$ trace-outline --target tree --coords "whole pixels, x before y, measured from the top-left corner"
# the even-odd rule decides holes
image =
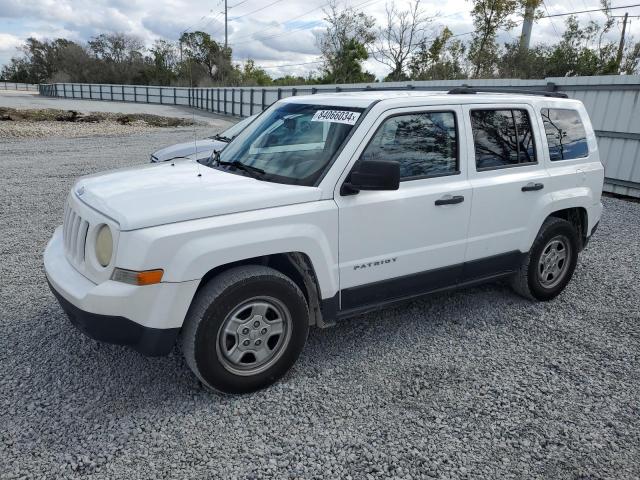
[[[90,53],[96,61],[96,67],[99,72],[100,82],[107,83],[144,83],[146,67],[144,55],[145,49],[144,43],[138,37],[119,32],[102,34],[90,38],[88,48]]]
[[[49,81],[57,71],[57,66],[60,60],[60,50],[73,43],[64,39],[58,39],[51,41],[43,41],[30,37],[20,49],[22,53],[22,57],[15,57],[11,59],[10,64],[3,68],[3,76],[9,78],[28,83],[41,83]]]
[[[499,77],[504,78],[542,79],[548,76],[549,68],[549,59],[552,49],[546,45],[539,45],[526,49],[521,48],[519,40],[514,42],[505,44],[500,53],[497,63],[497,71]]]
[[[506,78],[543,78],[547,77],[583,75],[583,76],[616,74],[618,70],[616,55],[617,45],[614,41],[605,41],[605,34],[610,31],[613,25],[609,17],[603,25],[593,20],[584,25],[580,24],[575,16],[569,16],[566,21],[566,28],[559,43],[552,46],[548,45],[538,45],[524,52],[519,51],[517,43],[505,44],[498,62],[498,68],[499,76]],[[640,55],[640,47],[630,46],[623,51],[622,73],[632,74],[636,72]],[[603,8],[608,8],[608,3],[603,1]]]
[[[134,61],[141,58],[145,49],[144,44],[139,38],[122,33],[111,33],[107,34],[101,34],[94,37],[88,42],[89,48],[95,57],[110,63],[120,64]]]
[[[420,0],[415,0],[408,10],[398,10],[394,3],[386,5],[386,23],[384,27],[379,29],[378,40],[373,56],[378,61],[391,68],[391,72],[384,80],[391,81],[402,81],[408,79],[406,71],[407,64],[412,55],[424,44],[427,30],[432,18],[425,16],[421,10]]]
[[[640,42],[636,42],[635,45],[626,47],[623,57],[620,72],[629,75],[640,74]]]
[[[498,56],[498,46],[496,42],[496,37],[499,30],[509,30],[517,24],[510,18],[521,5],[518,0],[473,0],[473,7],[471,13],[475,29],[469,48],[469,59],[473,67],[473,77],[491,77],[495,75]]]
[[[272,80],[265,70],[256,66],[254,60],[248,59],[245,63],[242,69],[241,73],[242,85],[253,86],[257,85],[260,86],[266,86],[271,84]]]
[[[59,54],[59,58],[57,63],[56,72],[49,81],[55,82],[105,83],[104,74],[100,62],[91,56],[86,47],[75,43],[71,43],[60,49]]]
[[[334,1],[330,1],[328,10],[325,10],[325,20],[328,24],[326,31],[319,35],[316,40],[324,61],[322,82],[327,83],[344,83],[367,82],[373,81],[375,77],[362,69],[362,62],[369,57],[368,49],[372,46],[376,38],[373,28],[375,23],[373,18],[355,10],[351,7],[339,9],[338,4]]]
[[[363,44],[352,38],[347,41],[341,48],[334,58],[331,69],[326,71],[323,79],[323,83],[350,83],[371,82],[375,80],[375,76],[362,70],[361,62],[368,58],[368,54]]]
[[[0,76],[4,81],[7,81],[23,83],[36,83],[38,79],[34,79],[31,74],[30,64],[26,58],[22,57],[12,57],[9,64],[3,66]]]
[[[182,74],[183,78],[189,78],[194,86],[199,83],[199,78],[203,72],[212,80],[216,82],[223,82],[231,80],[237,77],[237,72],[234,68],[231,61],[232,53],[230,48],[226,48],[211,38],[210,34],[200,31],[182,33],[180,40],[181,51],[187,57],[185,61],[189,63],[181,65]],[[197,64],[195,69],[193,68],[192,61]]]
[[[601,75],[615,73],[617,69],[616,56],[616,47],[614,43],[604,45],[598,40],[603,27],[594,21],[590,21],[585,27],[581,27],[575,16],[569,16],[566,21],[567,28],[563,34],[561,42],[554,46],[547,62],[547,71],[549,76]]]
[[[605,57],[607,56],[609,48],[607,48],[607,45],[603,45],[604,37],[612,28],[615,24],[615,20],[611,13],[611,9],[610,0],[601,0],[602,9],[606,16],[606,20],[600,29],[598,41],[598,51],[600,55],[601,64],[605,62]],[[617,73],[619,65],[615,64],[617,65],[613,66],[614,70],[610,73]],[[612,44],[609,44],[614,48],[616,47]]]
[[[151,54],[151,65],[147,70],[147,76],[149,83],[161,85],[170,85],[174,80],[176,76],[175,71],[178,61],[176,47],[173,43],[160,39],[155,41],[153,45],[149,50]]]
[[[412,58],[409,67],[411,74],[411,79],[416,80],[432,80],[455,79],[462,79],[468,77],[464,63],[464,57],[466,50],[464,43],[459,40],[453,40],[453,34],[447,26],[443,29],[430,44],[424,39],[420,44],[419,49]]]
[[[297,76],[291,75],[287,75],[273,79],[272,85],[284,86],[297,85],[314,84],[318,84],[322,81],[313,74],[314,73],[309,73],[307,77]]]

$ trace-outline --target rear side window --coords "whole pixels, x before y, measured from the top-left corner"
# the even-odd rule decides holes
[[[389,118],[380,126],[367,146],[361,157],[364,160],[375,160],[397,161],[400,165],[401,179],[406,180],[424,177],[448,175],[458,173],[458,154],[456,121],[454,112],[424,112],[393,116]]]
[[[579,115],[578,111],[567,109],[550,109],[546,108],[541,110],[542,117],[547,138],[550,158],[552,161],[573,159],[587,157],[589,153],[586,137],[586,132]]]
[[[492,109],[490,110],[471,110],[471,119],[475,151],[476,166],[477,170],[485,170],[515,166],[535,164],[537,161],[530,119],[527,111],[520,109]]]

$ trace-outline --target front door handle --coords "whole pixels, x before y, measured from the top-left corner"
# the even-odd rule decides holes
[[[541,183],[535,183],[531,182],[521,188],[522,192],[535,191],[540,190],[544,188],[544,185]]]
[[[435,201],[435,205],[438,206],[445,205],[462,203],[464,200],[464,196],[458,195],[455,196],[447,195]]]

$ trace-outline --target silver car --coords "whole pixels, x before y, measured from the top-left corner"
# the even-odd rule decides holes
[[[152,153],[150,157],[151,163],[157,163],[172,160],[186,158],[201,160],[209,158],[214,151],[222,151],[231,140],[245,129],[259,114],[256,114],[243,119],[226,130],[211,137],[200,140],[181,143],[169,146]]]

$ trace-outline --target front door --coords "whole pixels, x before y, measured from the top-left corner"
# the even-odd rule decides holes
[[[364,191],[351,195],[340,195],[339,190],[344,178],[338,183],[335,196],[339,209],[339,267],[341,295],[341,311],[352,310],[396,299],[406,298],[454,284],[459,280],[465,255],[467,230],[471,206],[471,188],[467,179],[465,149],[459,147],[462,143],[461,108],[457,106],[440,106],[426,108],[400,109],[386,112],[372,129],[373,133],[367,136],[356,153],[359,159],[374,160],[391,160],[400,162],[401,181],[398,191]]]

